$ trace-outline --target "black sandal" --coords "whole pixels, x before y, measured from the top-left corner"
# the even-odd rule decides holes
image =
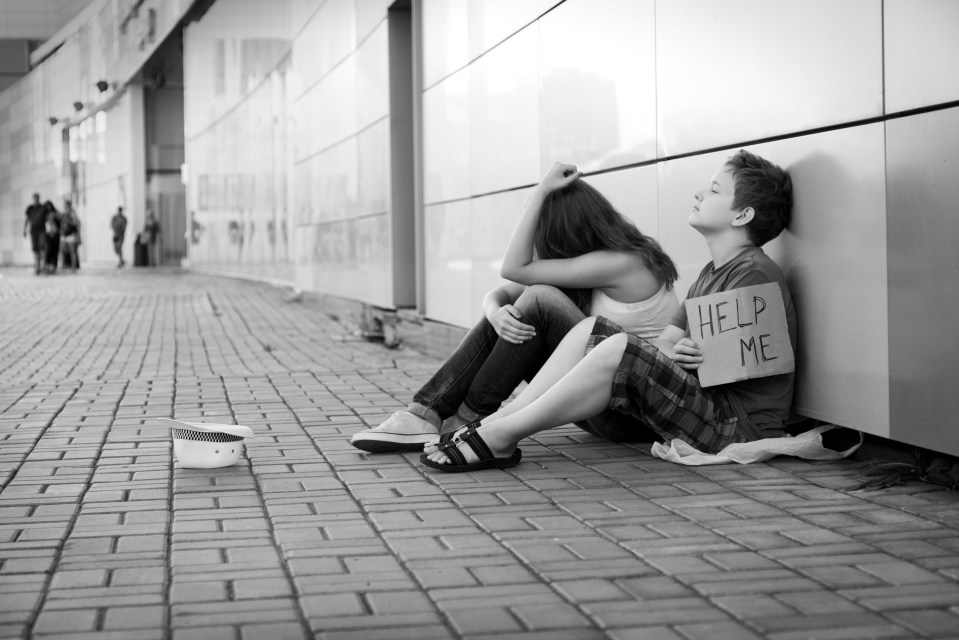
[[[449,463],[440,463],[430,460],[426,454],[420,456],[421,463],[432,468],[448,472],[468,472],[489,469],[506,469],[517,465],[522,457],[521,449],[517,448],[508,458],[496,458],[477,431],[479,420],[465,426],[454,432],[441,436],[440,441],[436,446],[436,451],[443,451],[449,459]],[[458,446],[461,442],[469,445],[479,459],[469,464],[464,455],[459,451]]]

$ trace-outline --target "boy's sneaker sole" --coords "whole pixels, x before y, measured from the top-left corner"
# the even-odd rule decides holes
[[[439,434],[428,434],[410,435],[370,432],[358,434],[351,440],[351,444],[355,447],[371,453],[386,453],[391,452],[414,451],[422,452],[425,444],[439,438]]]

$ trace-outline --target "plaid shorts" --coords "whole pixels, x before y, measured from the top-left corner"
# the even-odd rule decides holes
[[[724,392],[720,389],[705,389],[700,386],[698,379],[677,365],[650,342],[628,333],[628,343],[614,377],[609,409],[632,416],[639,420],[667,441],[678,437],[704,453],[716,453],[729,444],[748,441],[748,437],[740,426],[739,421]],[[608,337],[624,331],[621,327],[599,315],[596,320],[587,344],[587,352]]]

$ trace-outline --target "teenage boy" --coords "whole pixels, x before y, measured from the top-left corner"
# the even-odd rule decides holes
[[[705,453],[716,453],[729,444],[783,435],[792,400],[794,373],[790,373],[702,388],[695,373],[704,357],[699,345],[689,337],[684,304],[658,339],[650,342],[624,332],[603,317],[587,318],[571,330],[520,396],[501,410],[426,445],[423,463],[445,471],[472,471],[488,468],[505,468],[517,464],[522,456],[516,443],[540,431],[593,416],[607,408],[639,418],[666,441],[677,437]],[[791,218],[792,188],[790,176],[779,166],[742,149],[716,172],[705,189],[697,192],[688,223],[702,235],[712,258],[689,289],[690,298],[762,283],[780,283],[792,348],[796,346],[796,315],[783,273],[760,247],[786,229]]]

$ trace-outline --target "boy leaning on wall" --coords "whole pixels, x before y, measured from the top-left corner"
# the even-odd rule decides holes
[[[517,442],[542,430],[591,417],[608,408],[637,417],[667,441],[677,437],[704,453],[716,453],[729,444],[782,436],[793,398],[794,373],[788,373],[702,388],[695,373],[704,359],[700,346],[688,336],[686,308],[682,305],[657,340],[650,342],[628,334],[604,318],[587,318],[569,332],[547,363],[519,397],[500,411],[426,445],[423,463],[448,472],[511,467],[520,461]],[[712,258],[691,286],[687,298],[691,298],[773,281],[780,284],[791,346],[796,347],[796,314],[782,270],[760,248],[790,224],[793,186],[788,173],[776,165],[742,149],[722,165],[703,190],[697,192],[688,223],[702,235]]]

